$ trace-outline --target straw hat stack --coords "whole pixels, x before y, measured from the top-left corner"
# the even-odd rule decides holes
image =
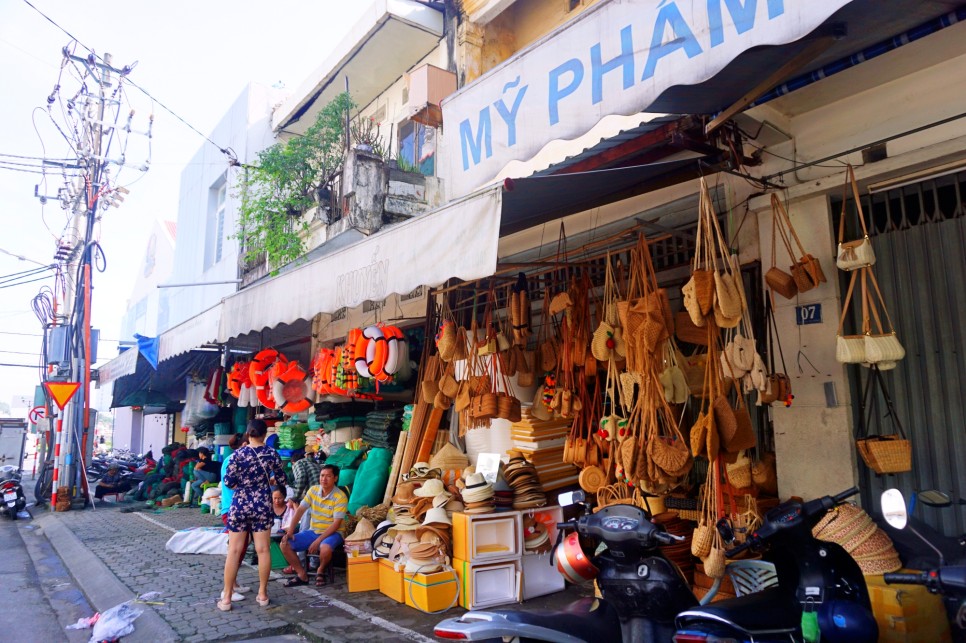
[[[419,526],[419,520],[413,515],[413,509],[417,501],[415,494],[417,487],[417,483],[412,481],[404,481],[397,485],[396,492],[392,499],[391,519],[395,524],[395,529],[400,531],[413,530]]]
[[[492,486],[484,478],[482,474],[478,473],[472,473],[465,480],[465,487],[461,492],[462,499],[465,507],[463,513],[470,514],[479,514],[490,513],[494,511],[494,491]]]
[[[512,457],[503,471],[508,484],[513,488],[514,496],[512,505],[513,509],[528,509],[546,506],[547,502],[546,495],[538,479],[536,468],[522,457]]]
[[[432,456],[429,463],[429,468],[437,468],[444,472],[451,471],[461,471],[469,465],[469,461],[466,455],[451,443],[447,443]]]
[[[508,511],[513,509],[514,491],[501,474],[493,486],[494,494],[494,505],[496,511]]]
[[[525,552],[529,554],[540,554],[550,552],[553,544],[551,541],[549,534],[545,525],[531,517],[525,517],[523,524]]]
[[[411,510],[412,515],[418,520],[422,521],[427,512],[436,507],[441,507],[452,498],[452,494],[446,490],[442,481],[438,479],[429,479],[422,483],[422,485],[413,492],[416,500]]]
[[[345,550],[355,552],[359,554],[371,553],[371,548],[370,539],[375,531],[375,527],[371,521],[365,518],[360,518],[352,534],[346,537],[344,546]]]

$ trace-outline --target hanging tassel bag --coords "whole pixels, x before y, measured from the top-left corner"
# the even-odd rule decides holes
[[[787,211],[777,194],[773,193],[771,197],[772,201],[772,209],[781,217],[786,228],[791,237],[795,242],[801,254],[800,258],[796,261],[792,255],[793,264],[789,267],[799,293],[806,292],[816,287],[821,283],[826,282],[826,278],[818,259],[805,251],[804,247],[793,226]]]
[[[729,247],[722,233],[718,220],[711,203],[710,195],[706,194],[704,199],[705,207],[704,215],[706,223],[706,229],[715,232],[710,244],[712,260],[714,268],[715,294],[714,310],[716,323],[720,328],[735,328],[740,322],[744,311],[745,301],[740,275],[735,269]],[[724,270],[719,272],[717,262],[718,255],[721,257]],[[702,178],[702,188],[706,193],[707,187]]]
[[[848,164],[846,174],[845,193],[843,197],[842,208],[840,216],[836,264],[839,269],[849,271],[874,265],[876,259],[868,233],[859,193],[852,166]],[[847,198],[850,187],[852,193],[858,218],[863,234],[861,239],[845,242],[845,226]]]
[[[773,298],[769,296],[766,300],[766,326],[768,330],[769,362],[771,372],[767,377],[764,389],[759,391],[758,404],[770,404],[781,401],[786,406],[790,406],[793,398],[790,379],[786,375],[787,371],[773,310]],[[784,372],[777,372],[774,357],[776,344]]]

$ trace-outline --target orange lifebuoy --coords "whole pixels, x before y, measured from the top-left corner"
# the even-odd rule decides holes
[[[297,361],[292,361],[282,365],[277,361],[273,368],[272,379],[273,398],[276,402],[278,409],[287,414],[294,414],[307,410],[312,404],[308,399],[307,373],[301,367]]]
[[[376,374],[376,378],[381,382],[389,381],[398,369],[401,345],[405,343],[404,335],[398,327],[392,326],[386,326],[382,328],[386,341],[386,358],[384,364]]]
[[[387,345],[385,335],[380,327],[376,325],[368,326],[363,332],[363,336],[368,340],[366,347],[366,369],[369,373],[368,377],[379,379],[379,374],[383,372],[387,355]]]
[[[272,369],[283,366],[288,362],[287,358],[272,347],[263,350],[256,354],[250,366],[250,377],[257,398],[260,404],[270,409],[275,409],[276,405],[273,396],[270,380]]]
[[[237,400],[240,397],[243,386],[251,384],[249,372],[250,370],[250,362],[244,361],[240,361],[233,365],[226,378],[229,391]]]

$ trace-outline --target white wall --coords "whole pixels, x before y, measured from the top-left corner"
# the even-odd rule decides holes
[[[226,157],[213,145],[207,142],[202,145],[183,171],[181,177],[178,219],[178,241],[176,245],[174,264],[169,283],[195,283],[238,279],[238,243],[234,236],[237,224],[239,198],[237,194],[237,185],[243,169],[229,167]],[[252,163],[259,152],[274,143],[269,120],[272,108],[284,97],[284,92],[250,83],[208,137],[220,145],[233,150],[241,164]],[[166,288],[162,296],[167,298],[170,313],[166,330],[202,312],[237,290],[235,284]],[[205,270],[204,263],[210,192],[224,177],[228,184],[227,205],[225,215],[222,259]]]

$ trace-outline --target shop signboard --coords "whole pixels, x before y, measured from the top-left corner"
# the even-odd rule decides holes
[[[786,44],[804,37],[851,0],[819,0],[811,2],[791,2],[787,0],[710,0],[698,2],[644,0],[603,0],[442,102],[444,124],[443,147],[451,198],[461,197],[491,180],[511,161],[528,161],[552,140],[572,140],[585,134],[605,116],[617,114],[628,116],[644,111],[670,86],[698,84],[712,77],[743,52],[757,46]]]

